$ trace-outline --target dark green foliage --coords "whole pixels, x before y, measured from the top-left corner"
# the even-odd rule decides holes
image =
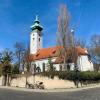
[[[12,74],[19,74],[19,67],[17,63],[15,66],[14,64],[14,67],[12,69]]]
[[[53,79],[55,77],[53,76],[58,76],[59,74],[59,72],[57,71],[52,71],[46,72],[47,71],[39,73],[40,75],[49,77]]]
[[[50,70],[51,72],[54,71],[54,67],[52,62],[51,59],[48,59],[48,63],[50,68],[49,72]]]
[[[39,66],[37,67],[36,68],[36,72],[39,72],[37,73],[41,72],[41,70]]]
[[[0,60],[2,67],[2,74],[4,74],[11,73],[12,69],[12,63],[11,65],[13,58],[13,51],[12,53],[9,49],[5,49],[2,53],[1,58],[1,62]]]
[[[59,65],[60,69],[61,72],[62,70],[62,65]]]
[[[93,81],[99,81],[100,79],[100,73],[94,72],[82,72],[80,73],[79,74],[80,80],[85,81],[90,81],[88,80]]]
[[[5,78],[3,86],[4,85],[10,85],[10,80],[9,79],[12,72],[12,66],[13,56],[13,52],[8,49],[5,49],[0,56],[2,56],[0,58],[1,70],[2,76],[3,74]]]
[[[90,71],[84,72],[78,72],[76,75],[76,72],[72,71],[74,72],[63,72],[58,75],[59,78],[62,79],[66,79],[74,81],[74,80],[85,81],[99,81],[100,79],[100,73],[94,72],[88,72]]]
[[[8,66],[4,66],[2,69],[2,74],[4,74],[2,75],[9,74],[12,72],[12,66],[10,65],[6,65]]]
[[[94,72],[88,72],[90,71],[84,72],[77,72],[77,73],[74,71],[69,71],[71,72],[65,71],[59,71],[61,72],[57,71],[52,71],[54,72],[49,72],[41,73],[39,74],[45,76],[49,77],[53,78],[51,77],[58,76],[60,80],[61,79],[69,80],[73,81],[78,80],[83,82],[87,81],[94,82],[92,81],[96,82],[94,81],[100,81],[100,73]]]
[[[43,68],[43,72],[45,72],[45,64],[44,62],[42,66]]]
[[[34,73],[36,73],[36,64],[34,64]]]

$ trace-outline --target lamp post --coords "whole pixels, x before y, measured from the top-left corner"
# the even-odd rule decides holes
[[[78,55],[76,50],[75,41],[74,32],[75,34],[75,29],[71,29],[72,37],[72,48],[73,46],[72,52],[72,56],[74,64],[75,70],[75,82],[78,89],[79,76],[78,74],[79,70],[77,64],[77,59]]]
[[[75,65],[75,80],[77,88],[78,88],[79,78],[79,74],[78,76],[79,72],[78,74],[79,71],[77,65]]]

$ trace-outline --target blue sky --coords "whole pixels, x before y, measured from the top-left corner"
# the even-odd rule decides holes
[[[43,33],[43,43],[44,47],[47,47],[56,45],[56,41],[57,23],[57,19],[59,12],[59,8],[60,4],[66,4],[70,13],[71,17],[71,25],[72,27],[76,27],[76,31],[75,33],[78,37],[83,39],[84,40],[89,40],[89,37],[93,34],[100,34],[100,0],[0,0],[0,50],[4,49],[5,48],[13,48],[14,45],[16,41],[18,41],[28,43],[29,41],[29,36],[31,31],[30,27],[33,23],[35,18],[35,15],[39,15],[41,23],[44,28]]]

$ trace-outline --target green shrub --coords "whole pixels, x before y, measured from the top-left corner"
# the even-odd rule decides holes
[[[100,73],[96,72],[92,72],[88,71],[84,72],[77,72],[77,73],[74,71],[54,71],[52,72],[48,72],[40,73],[40,75],[50,77],[50,78],[54,78],[54,76],[58,76],[60,80],[61,79],[69,80],[73,81],[78,80],[83,82],[87,81],[94,82],[92,81],[96,82],[94,81],[100,81]]]

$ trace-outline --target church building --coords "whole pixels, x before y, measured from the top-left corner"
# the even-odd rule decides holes
[[[34,67],[35,64],[35,67],[39,67],[41,72],[42,70],[43,72],[43,67],[45,64],[45,70],[49,70],[48,65],[48,60],[51,59],[51,63],[52,62],[55,69],[55,70],[59,71],[61,70],[61,66],[62,66],[62,70],[67,70],[67,68],[64,68],[62,61],[62,60],[64,60],[59,58],[57,52],[58,54],[59,48],[60,46],[51,47],[47,48],[43,48],[43,35],[42,33],[43,27],[42,27],[38,18],[38,17],[37,15],[33,25],[31,26],[31,30],[32,30],[30,34],[30,53],[31,67]],[[77,67],[79,71],[92,71],[94,70],[93,65],[93,64],[90,60],[88,56],[89,55],[87,49],[85,48],[77,47],[75,48],[76,50],[78,55],[77,60]],[[68,69],[73,70],[75,69],[74,63],[69,63],[67,64],[71,67]]]

